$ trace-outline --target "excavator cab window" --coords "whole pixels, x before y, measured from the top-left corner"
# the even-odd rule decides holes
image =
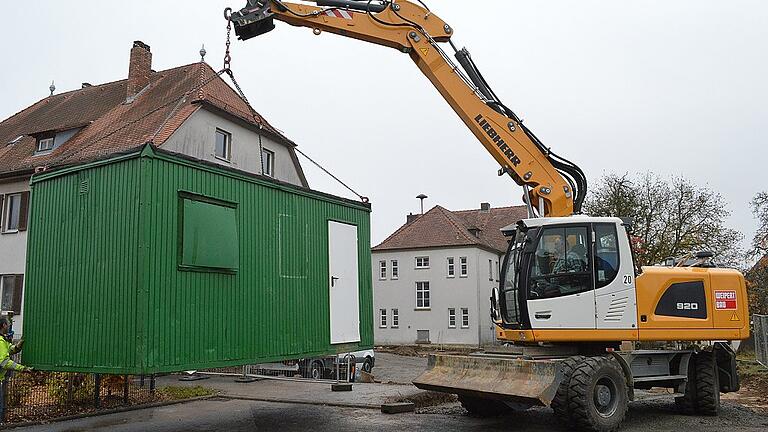
[[[519,303],[519,290],[520,268],[521,260],[526,244],[533,242],[526,235],[526,231],[522,229],[518,229],[510,243],[502,268],[500,297],[499,302],[506,323],[518,326],[521,324],[521,309]],[[535,236],[536,230],[532,230]]]
[[[618,238],[615,224],[594,224],[595,240],[595,278],[596,288],[601,288],[610,284],[615,278],[618,272],[620,262],[618,246]]]
[[[554,227],[544,229],[541,235],[531,263],[528,288],[528,299],[534,300],[569,295],[587,291],[592,289],[592,266],[590,261],[589,230],[587,226],[572,226],[570,227]]]

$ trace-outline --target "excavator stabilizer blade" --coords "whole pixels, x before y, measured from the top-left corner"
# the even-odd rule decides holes
[[[428,369],[412,382],[416,387],[425,390],[520,403],[549,406],[562,379],[559,362],[555,360],[532,360],[521,357],[487,356],[430,355],[428,362]]]

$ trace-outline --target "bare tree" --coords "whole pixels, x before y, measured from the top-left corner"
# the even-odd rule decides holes
[[[758,228],[753,240],[751,248],[748,254],[749,258],[759,258],[757,262],[746,274],[746,278],[747,286],[750,298],[750,308],[753,313],[764,314],[768,314],[768,192],[762,192],[755,196],[751,203],[753,212],[758,221]]]
[[[752,247],[750,251],[751,257],[760,257],[768,254],[768,192],[762,192],[755,196],[751,203],[754,215],[758,220],[759,226],[752,243]]]
[[[739,247],[742,236],[739,232],[726,226],[725,221],[730,214],[722,196],[707,187],[701,187],[682,177],[666,179],[649,172],[637,176],[609,174],[603,177],[589,196],[585,205],[586,212],[595,216],[631,217],[635,222],[632,232],[638,265],[649,265],[661,262],[670,257],[678,257],[701,250],[710,250],[715,253],[718,264],[730,266],[743,265],[743,254]]]

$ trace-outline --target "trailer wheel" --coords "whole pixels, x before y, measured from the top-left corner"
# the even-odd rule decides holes
[[[683,396],[675,398],[675,405],[678,411],[683,414],[694,414],[696,410],[696,379],[695,356],[692,355],[688,363],[687,380],[685,387],[685,392]]]
[[[580,428],[600,432],[609,432],[616,431],[626,416],[628,401],[628,393],[626,381],[623,370],[616,360],[611,357],[588,357],[575,366],[570,381],[568,395],[568,402],[571,420]]]
[[[556,416],[565,423],[569,423],[570,419],[570,413],[568,401],[568,391],[570,384],[570,380],[574,369],[579,363],[583,362],[586,358],[585,356],[573,356],[562,361],[560,366],[563,378],[558,387],[558,389],[550,406],[554,411]]]
[[[503,402],[495,400],[459,395],[458,399],[462,406],[471,416],[482,417],[492,417],[501,415],[510,410]]]
[[[695,363],[696,377],[695,381],[696,389],[696,411],[700,414],[714,416],[718,414],[720,407],[720,396],[719,373],[716,361],[715,353],[710,351],[705,351],[697,354]]]
[[[318,360],[312,362],[309,371],[309,378],[315,380],[319,380],[324,378],[325,372],[324,366],[322,362]]]

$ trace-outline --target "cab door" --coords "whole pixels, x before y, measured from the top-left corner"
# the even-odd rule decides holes
[[[532,329],[596,329],[595,302],[590,227],[586,224],[544,227],[540,231],[535,252],[531,255],[527,280],[527,302],[529,317]]]

